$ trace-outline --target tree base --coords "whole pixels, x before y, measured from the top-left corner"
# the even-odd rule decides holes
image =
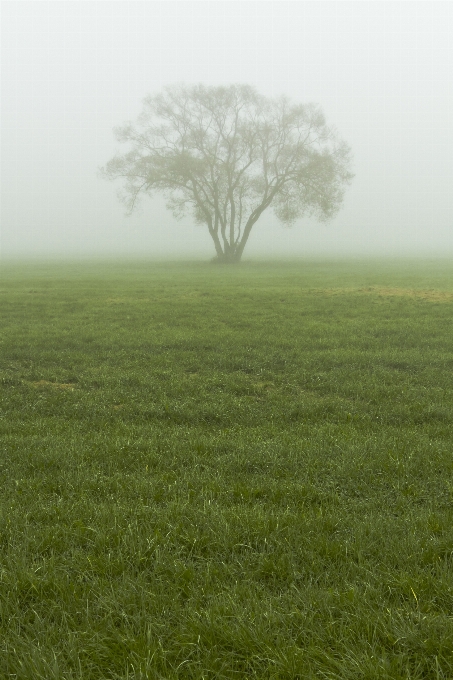
[[[239,264],[241,259],[241,257],[240,256],[222,255],[223,256],[218,256],[214,257],[211,261],[211,263],[218,264]]]

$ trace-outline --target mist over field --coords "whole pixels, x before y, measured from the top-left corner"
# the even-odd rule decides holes
[[[243,257],[322,255],[453,255],[453,134],[452,130],[453,54],[450,43],[453,27],[453,4],[442,2],[2,2],[2,128],[1,257],[122,256],[209,258],[215,254],[206,227],[194,225],[190,216],[177,223],[162,199],[142,199],[140,211],[128,218],[115,193],[120,186],[99,179],[98,170],[118,151],[126,151],[114,138],[112,128],[140,115],[142,98],[174,83],[218,85],[248,83],[267,96],[287,95],[295,102],[320,104],[328,121],[352,147],[354,177],[340,212],[330,223],[320,225],[313,219],[301,219],[290,229],[281,226],[270,210],[256,223]]]

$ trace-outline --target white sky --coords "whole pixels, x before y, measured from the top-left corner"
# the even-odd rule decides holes
[[[207,228],[193,225],[189,217],[178,223],[159,200],[143,199],[141,213],[128,218],[116,196],[118,186],[99,179],[96,170],[123,148],[115,141],[111,128],[140,114],[142,97],[174,82],[220,84],[248,82],[267,95],[286,94],[296,101],[317,103],[353,149],[355,176],[340,214],[326,226],[307,219],[287,230],[270,213],[254,226],[244,257],[260,254],[404,254],[453,255],[453,2],[370,2],[363,0],[353,2],[153,1],[12,1],[2,2],[2,109],[1,256],[107,254],[214,256]]]

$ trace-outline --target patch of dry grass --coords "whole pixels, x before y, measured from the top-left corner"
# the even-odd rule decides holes
[[[26,381],[26,385],[27,384],[35,388],[45,388],[49,387],[53,389],[60,390],[74,390],[76,386],[74,383],[67,383],[53,382],[42,379],[38,381]]]
[[[342,287],[328,288],[318,288],[309,292],[324,295],[330,297],[351,294],[374,295],[383,298],[392,298],[396,297],[435,302],[447,303],[453,301],[453,292],[437,290],[423,290],[395,287],[370,286],[370,287],[355,288],[353,287],[346,288]]]

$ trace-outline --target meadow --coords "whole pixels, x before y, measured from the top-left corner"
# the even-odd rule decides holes
[[[113,262],[3,263],[0,290],[0,679],[24,680],[323,679],[441,680],[453,677],[453,266],[449,261],[309,261],[247,262],[235,267],[199,262]]]

